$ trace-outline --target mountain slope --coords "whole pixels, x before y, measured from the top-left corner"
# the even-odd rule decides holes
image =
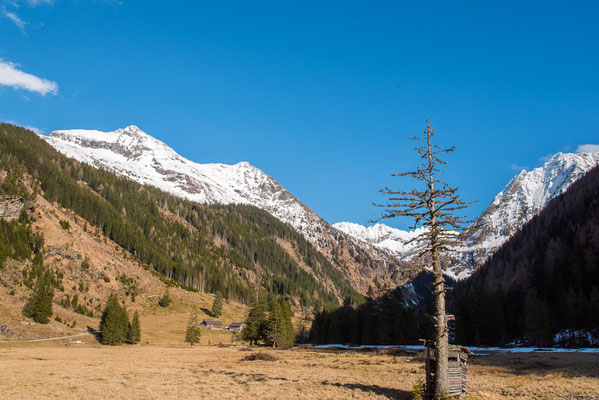
[[[153,138],[133,125],[113,132],[105,132],[85,130],[69,130],[57,131],[43,138],[60,152],[79,161],[108,170],[146,185],[150,185],[188,200],[206,204],[249,204],[260,208],[293,227],[310,242],[351,281],[358,291],[365,293],[371,285],[379,286],[402,283],[414,273],[409,265],[401,262],[384,250],[356,240],[332,227],[296,198],[271,177],[244,161],[235,165],[215,164],[198,164],[181,157],[165,144]]]
[[[310,209],[282,187],[279,183],[259,169],[246,162],[241,162],[234,165],[218,164],[199,164],[183,158],[162,142],[148,135],[135,126],[129,126],[112,132],[104,132],[92,130],[68,130],[56,131],[43,138],[60,152],[81,162],[106,169],[146,185],[150,185],[180,197],[203,204],[250,204],[267,211],[282,221],[291,225],[313,242],[317,242],[320,219]]]
[[[466,278],[529,220],[540,212],[551,200],[567,190],[570,185],[599,163],[599,153],[566,154],[558,152],[542,166],[528,172],[524,170],[513,178],[485,210],[471,225],[465,232],[464,247],[460,249],[461,255],[459,259],[453,261],[449,270],[459,279]],[[390,251],[405,260],[410,260],[417,254],[414,250],[415,245],[405,243],[415,236],[417,232],[408,232],[392,228],[379,224],[367,228],[356,224],[338,223],[335,227],[361,240]]]
[[[459,335],[463,343],[499,344],[523,338],[536,345],[551,344],[554,335],[563,330],[578,331],[585,330],[590,333],[580,345],[599,345],[599,167],[595,167],[573,184],[562,194],[551,200],[543,210],[520,229],[499,249],[468,279],[460,283],[455,293],[456,301],[456,319],[460,324]]]
[[[59,153],[32,132],[6,124],[0,124],[1,191],[7,195],[27,199],[39,192],[49,202],[54,203],[85,220],[90,229],[94,228],[124,249],[140,263],[191,289],[213,293],[220,290],[227,298],[246,301],[253,286],[261,286],[269,291],[290,296],[300,305],[307,308],[338,304],[340,299],[350,297],[359,301],[360,297],[337,268],[333,265],[295,230],[258,208],[242,205],[200,205],[163,192],[159,190],[73,160]]]

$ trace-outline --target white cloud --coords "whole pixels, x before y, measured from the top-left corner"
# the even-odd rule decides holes
[[[5,17],[11,21],[21,30],[24,35],[25,33],[25,27],[27,23],[19,18],[15,13],[11,12],[8,11],[4,9],[3,12]]]
[[[54,3],[54,0],[28,0],[29,5],[34,6],[40,5],[43,4],[50,4]]]
[[[527,167],[515,164],[511,164],[510,167],[513,170],[517,171],[526,170],[527,168]]]
[[[3,4],[2,11],[5,17],[15,24],[21,31],[25,35],[26,33],[25,28],[29,23],[23,20],[16,14],[16,10],[20,7],[21,3],[26,3],[32,8],[42,5],[53,4],[55,0],[0,0]],[[10,12],[6,7],[12,9]]]
[[[599,144],[586,144],[582,145],[579,145],[577,149],[576,148],[576,153],[592,153],[599,152]]]
[[[0,59],[0,85],[10,86],[16,89],[24,89],[32,92],[36,92],[45,95],[49,93],[55,96],[58,90],[58,85],[56,82],[41,78],[36,76],[19,70],[15,64]]]
[[[23,127],[25,128],[32,131],[37,134],[43,134],[45,131],[42,129],[32,126],[27,125],[27,126]]]

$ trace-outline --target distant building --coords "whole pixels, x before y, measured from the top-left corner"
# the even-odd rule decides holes
[[[234,322],[230,324],[224,329],[228,330],[235,331],[241,331],[245,328],[246,324],[242,322]]]
[[[205,320],[203,321],[202,321],[200,325],[201,327],[205,327],[211,329],[221,329],[223,328],[223,324],[221,321]]]

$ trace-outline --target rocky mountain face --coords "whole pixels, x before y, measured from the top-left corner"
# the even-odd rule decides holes
[[[406,231],[390,227],[384,224],[378,223],[369,227],[354,223],[348,222],[333,223],[333,227],[373,246],[379,247],[388,251],[404,260],[410,260],[416,256],[418,247],[417,243],[413,240],[426,231],[422,227],[412,231]]]
[[[262,209],[296,229],[346,275],[358,291],[365,293],[371,284],[378,286],[401,283],[411,276],[410,266],[390,254],[387,250],[356,239],[351,236],[332,227],[270,176],[247,162],[241,162],[234,165],[218,164],[199,164],[184,158],[162,142],[145,133],[135,125],[111,132],[104,132],[92,130],[61,130],[42,137],[57,150],[67,156],[96,167],[105,169],[143,184],[152,186],[188,200],[204,204],[249,204]]]
[[[32,201],[27,201],[19,197],[3,195],[4,196],[0,196],[0,217],[7,221],[10,221],[18,218],[23,210],[30,210],[33,206]]]
[[[551,200],[567,190],[569,186],[591,169],[599,164],[599,153],[557,153],[542,166],[529,171],[522,171],[512,179],[485,210],[464,233],[464,247],[459,249],[460,256],[452,261],[448,273],[459,279],[465,279],[527,222],[540,212]],[[385,249],[395,254],[404,260],[410,260],[416,255],[415,244],[407,242],[419,233],[403,231],[379,224],[369,227],[348,223],[338,223],[333,226],[365,242]]]

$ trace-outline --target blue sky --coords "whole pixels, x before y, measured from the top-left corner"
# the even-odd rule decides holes
[[[540,166],[544,157],[560,151],[573,152],[581,145],[599,143],[599,7],[596,2],[459,2],[344,1],[314,2],[233,2],[37,0],[0,0],[0,118],[47,132],[58,129],[81,128],[112,130],[134,123],[193,161],[234,163],[246,160],[267,172],[329,222],[350,221],[366,224],[380,213],[370,202],[383,200],[377,190],[384,186],[409,188],[412,183],[389,175],[412,168],[417,161],[408,137],[423,130],[428,116],[436,129],[439,145],[456,145],[457,151],[448,157],[446,180],[460,188],[464,199],[480,201],[468,210],[471,217],[478,215],[519,169]],[[393,226],[407,228],[409,220],[386,221]]]

